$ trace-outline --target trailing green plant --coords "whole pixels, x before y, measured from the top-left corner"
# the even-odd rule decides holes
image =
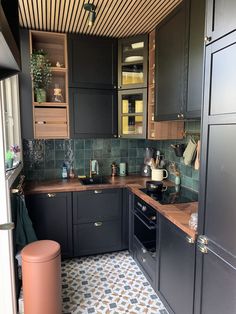
[[[47,89],[50,85],[52,77],[51,68],[51,64],[47,58],[47,53],[41,49],[42,50],[34,50],[30,58],[30,67],[33,83],[33,84],[35,91],[39,90],[40,89]]]

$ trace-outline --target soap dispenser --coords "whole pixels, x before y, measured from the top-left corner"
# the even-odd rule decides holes
[[[62,178],[65,179],[68,177],[67,168],[65,163],[63,163],[62,172]]]

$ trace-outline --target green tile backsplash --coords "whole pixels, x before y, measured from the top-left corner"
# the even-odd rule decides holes
[[[121,162],[126,162],[128,166],[128,173],[140,173],[140,169],[143,162],[144,151],[145,147],[152,147],[160,150],[165,157],[166,161],[167,169],[170,162],[175,161],[181,173],[181,183],[185,186],[198,191],[199,172],[194,170],[192,166],[184,166],[182,158],[176,157],[174,152],[169,144],[183,143],[187,142],[189,138],[179,141],[158,141],[127,139],[92,139],[58,140],[23,140],[24,162],[24,170],[28,180],[41,180],[61,177],[61,172],[63,161],[69,165],[73,165],[77,175],[89,175],[89,159],[97,159],[100,167],[100,173],[106,175],[110,175],[111,171],[111,163],[114,161],[119,164]],[[185,127],[186,130],[195,132],[200,130],[200,122],[186,122]],[[174,178],[171,174],[169,179],[174,180]]]

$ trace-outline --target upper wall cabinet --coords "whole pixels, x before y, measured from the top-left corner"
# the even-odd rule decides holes
[[[123,89],[140,88],[147,87],[147,59],[148,43],[148,39],[147,35],[141,35],[124,39],[120,39],[118,43],[118,88]]]
[[[73,35],[69,35],[68,38],[69,71],[69,87],[91,88],[104,89],[112,89],[117,88],[117,40],[115,39],[106,38],[91,36]]]
[[[0,1],[0,79],[2,79],[15,74],[20,71],[20,56],[19,49],[17,45],[19,40],[19,36],[15,36],[15,28],[18,27],[18,19],[14,15],[15,11],[18,7],[16,1],[11,1],[11,3],[4,1]],[[11,7],[11,15],[9,15],[9,7]],[[11,26],[16,25],[14,29]]]
[[[235,30],[236,28],[236,0],[206,0],[207,4],[206,28],[205,36],[206,44],[217,39]]]
[[[200,114],[202,98],[202,83],[203,63],[204,41],[204,0],[192,0],[191,2],[184,1],[156,27],[156,80],[157,84],[156,93],[155,120],[160,121],[175,120],[193,118],[200,118]]]
[[[71,117],[70,121],[71,127],[71,136],[75,138],[86,138],[90,137],[94,138],[99,137],[117,137],[117,92],[114,90],[88,89],[74,88],[70,88],[70,109]]]

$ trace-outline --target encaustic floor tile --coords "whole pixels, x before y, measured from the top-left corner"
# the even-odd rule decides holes
[[[68,260],[62,262],[62,284],[63,306],[63,314],[87,314],[91,313],[98,314],[120,314],[124,313],[137,314],[169,314],[164,306],[132,258],[127,251],[105,254]]]

